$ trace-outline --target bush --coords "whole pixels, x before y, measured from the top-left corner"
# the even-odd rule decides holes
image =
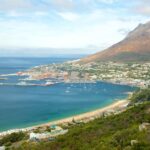
[[[150,88],[146,88],[148,89],[144,89],[136,91],[130,99],[131,100],[131,104],[145,102],[146,101],[150,101]]]
[[[14,143],[22,140],[25,139],[26,135],[25,133],[21,132],[17,133],[13,133],[9,135],[7,135],[1,139],[0,140],[0,146],[4,145],[11,145],[11,143]],[[9,143],[10,144],[8,144],[8,143]]]

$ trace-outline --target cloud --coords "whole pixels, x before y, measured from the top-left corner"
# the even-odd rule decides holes
[[[34,15],[39,16],[48,16],[48,12],[44,11],[36,11],[34,14]]]
[[[131,30],[128,28],[121,28],[117,31],[120,33],[121,33],[121,34],[126,36]]]
[[[140,5],[135,8],[135,12],[142,15],[150,16],[150,4],[149,6],[144,4],[142,5]]]
[[[69,11],[80,11],[84,12],[85,10],[88,11],[92,9],[92,10],[100,4],[105,4],[107,5],[112,4],[117,2],[119,0],[0,0],[0,11],[12,11],[10,10],[16,11],[20,10],[21,11],[47,11],[51,10],[64,11],[68,12]]]
[[[108,4],[112,4],[117,2],[119,0],[97,0],[97,2],[105,3]]]
[[[7,16],[12,17],[19,17],[24,15],[21,13],[19,13],[15,11],[9,11],[7,14]]]
[[[138,14],[146,16],[150,16],[150,0],[137,0],[134,6],[133,7],[133,11]]]
[[[0,0],[0,11],[7,11],[19,9],[26,9],[32,7],[31,1],[29,0]]]
[[[57,9],[58,8],[62,10],[69,10],[73,8],[75,4],[73,0],[52,0],[51,3],[51,5],[52,3],[54,7],[55,5]]]
[[[105,48],[119,41],[124,38],[126,34],[134,28],[141,22],[145,22],[145,17],[137,14],[142,14],[139,8],[145,8],[146,4],[141,0],[132,1],[132,6],[129,0],[122,0],[120,3],[120,0],[0,0],[0,47],[37,47],[72,48],[76,48],[80,47],[82,48],[89,47],[89,49]],[[130,11],[131,7],[139,11],[135,13]]]
[[[122,39],[125,35],[121,35],[123,34],[117,31],[121,28],[126,29],[133,29],[137,24],[138,23],[134,20],[133,19],[131,23],[128,19],[128,21],[120,20],[111,16],[108,20],[106,18],[104,21],[104,17],[108,18],[109,14],[104,15],[96,15],[96,19],[95,16],[95,12],[94,12],[90,14],[84,14],[80,16],[79,17],[74,14],[67,13],[62,15],[65,19],[70,20],[75,22],[72,23],[64,22],[63,19],[61,23],[55,22],[57,23],[53,25],[51,21],[49,22],[51,23],[44,23],[43,21],[37,22],[31,21],[33,22],[26,21],[10,20],[0,21],[0,31],[1,35],[0,38],[1,44],[0,42],[0,47],[44,47],[65,48],[84,48],[88,46],[89,45],[94,45],[97,47],[105,48],[117,42]],[[98,14],[100,14],[101,13],[97,11]],[[93,19],[93,15],[94,13],[94,17]],[[76,17],[71,17],[74,16]]]
[[[112,4],[118,1],[119,0],[51,0],[51,4],[57,8],[62,11],[62,10],[66,11],[73,10],[73,11],[78,10],[84,11],[86,7],[87,10],[90,9],[96,8],[94,7],[98,4],[104,3],[102,4]],[[47,2],[50,2],[50,0],[47,0]]]
[[[77,13],[67,12],[59,12],[58,15],[59,15],[64,19],[70,21],[77,21],[75,20],[79,19],[80,15],[76,14]]]

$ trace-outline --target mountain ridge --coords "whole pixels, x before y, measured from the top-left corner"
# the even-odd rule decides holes
[[[121,41],[102,51],[84,58],[79,61],[79,63],[86,63],[103,61],[107,61],[126,62],[145,62],[150,61],[150,22],[149,22],[145,24],[140,24],[132,31]]]

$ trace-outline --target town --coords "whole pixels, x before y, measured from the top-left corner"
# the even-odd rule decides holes
[[[150,63],[129,63],[103,62],[94,62],[86,64],[80,64],[75,62],[77,61],[71,61],[73,62],[68,62],[60,64],[54,64],[39,66],[37,66],[31,69],[24,72],[19,72],[18,75],[23,75],[29,76],[23,80],[34,80],[49,79],[48,81],[75,83],[92,82],[100,81],[111,82],[111,83],[127,85],[143,87],[149,87],[150,83]]]

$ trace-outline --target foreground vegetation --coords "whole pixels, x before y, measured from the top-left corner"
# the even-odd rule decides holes
[[[60,136],[53,141],[32,142],[25,140],[18,144],[19,141],[26,137],[20,133],[19,139],[16,135],[14,136],[18,138],[12,138],[12,135],[2,140],[6,142],[16,143],[7,149],[14,150],[150,150],[150,128],[141,131],[139,128],[140,125],[144,123],[150,123],[150,104],[149,99],[150,101],[149,93],[150,95],[150,89],[141,90],[136,92],[131,99],[132,104],[138,103],[138,105],[134,105],[130,106],[127,110],[117,115],[113,115],[106,117],[100,118],[85,124],[80,124],[71,126],[68,133],[64,135]]]
[[[12,144],[20,141],[25,140],[28,138],[27,134],[22,132],[18,132],[20,133],[13,133],[4,137],[1,139],[0,140],[0,146],[4,145],[7,146],[13,145]]]
[[[145,102],[146,101],[150,101],[150,88],[146,88],[148,89],[142,89],[137,91],[132,95],[131,99],[130,99],[132,104]]]

